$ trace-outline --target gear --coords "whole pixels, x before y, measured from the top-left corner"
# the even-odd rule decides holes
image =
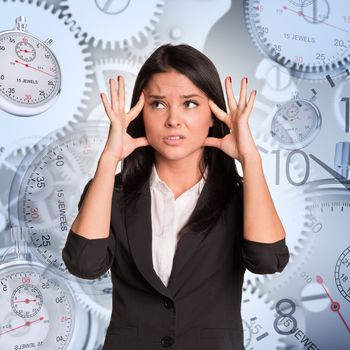
[[[18,140],[13,144],[6,147],[0,155],[0,175],[1,181],[0,204],[0,247],[3,248],[10,246],[12,244],[9,223],[8,208],[9,194],[11,183],[21,161],[27,153],[29,153],[33,144],[38,141],[38,137],[32,136]]]
[[[245,283],[243,287],[241,311],[244,335],[244,345],[245,349],[256,349],[260,348],[265,349],[276,349],[280,344],[281,339],[279,334],[275,330],[273,326],[275,317],[273,307],[273,303],[264,297],[257,295],[255,287],[250,283]]]
[[[110,319],[111,315],[112,305],[112,284],[110,270],[108,270],[105,274],[96,279],[87,281],[79,279],[75,282],[69,280],[68,282],[72,287],[75,296],[79,303],[100,320],[108,323]]]
[[[85,121],[89,121],[102,120],[109,124],[109,120],[106,114],[98,94],[96,91],[104,91],[109,96],[109,79],[114,78],[118,75],[123,75],[125,82],[125,105],[127,109],[130,106],[132,91],[138,71],[138,65],[125,59],[117,59],[107,58],[109,59],[96,60],[94,64],[94,81],[98,84],[94,84],[92,88],[93,94],[87,95],[89,99],[81,102],[86,106],[83,108],[79,108],[80,114],[75,114],[74,117],[78,123]],[[76,125],[72,123],[70,125],[74,127]]]
[[[62,72],[62,91],[56,103],[47,111],[41,114],[39,118],[30,118],[30,120],[25,120],[22,118],[16,118],[0,110],[0,116],[6,126],[5,130],[0,131],[0,136],[4,145],[14,141],[13,136],[14,132],[20,138],[32,134],[36,135],[39,129],[41,133],[41,137],[67,124],[71,119],[77,107],[76,102],[82,98],[82,91],[88,90],[88,83],[90,80],[87,74],[92,68],[91,54],[86,52],[88,45],[79,43],[76,37],[75,29],[63,24],[67,16],[62,14],[62,9],[58,9],[58,3],[53,4],[51,0],[51,5],[41,0],[34,1],[28,0],[7,1],[1,0],[1,11],[6,14],[1,23],[2,30],[12,29],[15,17],[20,13],[24,13],[28,18],[28,31],[39,37],[44,39],[52,34],[54,39],[52,46],[54,52],[59,60]],[[49,26],[43,25],[43,23],[49,23]],[[35,22],[36,17],[41,20]],[[50,122],[42,122],[46,120]],[[68,56],[66,52],[70,53]]]
[[[131,44],[132,38],[141,39],[139,35],[147,29],[154,30],[154,22],[159,22],[159,16],[162,12],[162,7],[164,4],[164,0],[152,0],[148,1],[140,0],[127,0],[110,2],[94,1],[89,1],[84,3],[84,12],[82,10],[80,2],[74,1],[62,0],[62,6],[66,5],[65,9],[62,7],[63,13],[70,17],[68,23],[84,31],[83,37],[88,41],[92,40],[92,45],[97,46],[100,41],[105,49],[107,44],[115,48],[118,43],[122,49],[127,43]]]
[[[159,33],[156,31],[147,31],[147,34],[141,33],[141,38],[142,38],[139,42],[133,38],[132,42],[132,46],[127,45],[124,49],[127,58],[135,62],[143,63],[153,52],[161,44],[160,39]]]

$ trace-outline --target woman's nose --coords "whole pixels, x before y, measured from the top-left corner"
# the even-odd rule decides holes
[[[176,108],[170,108],[168,112],[168,115],[166,119],[166,126],[170,127],[171,126],[176,126],[181,124],[181,120],[180,111]]]

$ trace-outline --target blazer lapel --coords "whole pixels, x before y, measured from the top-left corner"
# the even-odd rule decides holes
[[[165,286],[153,268],[152,251],[152,232],[151,209],[151,195],[149,187],[149,178],[142,187],[138,196],[131,201],[125,209],[125,217],[126,229],[132,255],[137,267],[143,276],[151,285],[155,289],[160,293],[171,298],[174,296],[180,286],[179,284],[181,281],[178,276],[187,261],[195,251],[202,240],[202,238],[190,232],[185,232],[178,242],[174,257],[172,270],[169,280],[168,287]],[[206,201],[208,195],[205,183],[197,202],[194,211],[198,210],[200,204]]]

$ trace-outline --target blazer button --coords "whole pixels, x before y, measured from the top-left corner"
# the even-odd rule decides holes
[[[170,299],[165,299],[163,303],[165,307],[165,308],[169,309],[174,307],[173,301]]]
[[[173,345],[174,343],[174,339],[172,337],[168,336],[164,336],[161,340],[161,345],[164,347],[169,347]]]

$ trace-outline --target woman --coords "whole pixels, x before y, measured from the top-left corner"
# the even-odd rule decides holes
[[[250,131],[248,121],[257,91],[251,92],[247,102],[247,79],[242,79],[239,101],[235,100],[230,77],[225,78],[228,106],[227,110],[218,72],[209,58],[191,46],[166,44],[158,48],[142,66],[135,83],[130,112],[125,113],[124,78],[118,76],[118,88],[114,79],[110,80],[111,105],[103,92],[101,97],[110,125],[108,138],[98,163],[95,176],[86,185],[78,206],[79,212],[71,228],[62,255],[69,271],[82,278],[95,279],[111,268],[113,287],[113,309],[103,349],[199,349],[244,349],[242,322],[240,311],[243,279],[245,269],[262,274],[281,272],[289,261],[289,252],[285,242],[285,232],[274,206],[263,173],[261,158]],[[243,179],[237,172],[235,159],[242,163]],[[115,170],[121,160],[123,165],[121,173],[115,174]]]

